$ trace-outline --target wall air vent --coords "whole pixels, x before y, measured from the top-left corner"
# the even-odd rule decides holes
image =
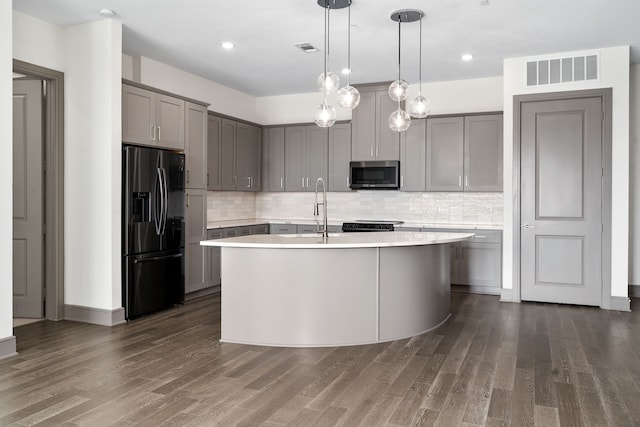
[[[589,54],[591,55],[542,59],[526,62],[526,86],[537,86],[580,82],[599,79],[599,54]]]
[[[318,49],[309,43],[303,42],[305,43],[298,43],[294,44],[295,47],[301,50],[305,53],[319,52],[319,49]]]

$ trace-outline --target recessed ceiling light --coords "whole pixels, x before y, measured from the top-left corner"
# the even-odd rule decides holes
[[[229,50],[233,49],[235,47],[234,43],[227,41],[225,43],[224,41],[221,45],[224,49]]]
[[[462,55],[461,58],[464,61],[471,61],[473,59],[473,55],[467,53]]]
[[[347,75],[348,75],[352,72],[351,71],[350,69],[345,67],[341,70],[342,74]]]
[[[114,11],[109,9],[104,8],[99,11],[100,16],[106,17],[109,18],[113,17],[115,14],[115,12]]]

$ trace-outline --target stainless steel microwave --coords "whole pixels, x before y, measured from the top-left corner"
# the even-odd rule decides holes
[[[398,189],[400,182],[400,168],[399,161],[395,160],[393,161],[354,161],[350,162],[350,189]]]

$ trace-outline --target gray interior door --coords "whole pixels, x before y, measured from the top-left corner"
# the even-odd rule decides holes
[[[602,153],[602,102],[600,98],[582,98],[523,103],[521,113],[521,296],[522,300],[553,302],[601,306],[602,272]]]
[[[42,106],[42,82],[38,80],[16,80],[13,84],[13,301],[14,317],[37,318],[43,317],[43,209]]]

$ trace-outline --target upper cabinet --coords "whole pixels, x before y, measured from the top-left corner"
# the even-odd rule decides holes
[[[185,102],[178,98],[137,87],[123,84],[122,91],[122,138],[124,142],[146,145],[177,150],[185,150]]]
[[[327,190],[332,192],[343,191],[343,192],[350,191],[349,184],[349,165],[351,158],[351,123],[338,123],[330,128],[329,141],[329,151],[328,174]]]
[[[263,133],[262,181],[262,187],[263,191],[276,192],[284,191],[285,187],[284,183],[285,169],[285,128],[281,126],[280,127],[266,128]]]
[[[209,114],[208,116],[207,145],[207,189],[211,191],[221,190],[221,174],[219,165],[221,153],[221,142],[222,120],[220,117]]]
[[[360,104],[352,113],[352,150],[351,157],[354,161],[377,160],[400,160],[400,133],[392,131],[388,125],[388,116],[397,109],[397,103],[390,99],[387,86],[359,87],[361,94]]]
[[[215,175],[216,184],[213,189],[244,191],[260,191],[262,183],[261,169],[262,133],[261,128],[231,119],[212,116],[216,118],[209,121],[210,131],[216,132],[216,136],[211,139],[211,143],[217,145],[219,140],[219,147],[216,156],[218,160],[214,165],[210,165],[210,183],[211,175]]]
[[[324,128],[320,128],[314,125],[307,126],[294,126],[285,128],[285,191],[314,191],[317,178],[322,177],[326,184],[327,178],[328,156],[328,140],[327,135],[328,129]]]
[[[207,167],[207,150],[208,146],[207,135],[207,107],[189,102],[185,102],[186,119],[185,148],[186,188],[197,189],[206,189],[208,184]]]
[[[425,160],[425,154],[426,150],[425,143],[426,123],[426,119],[413,119],[408,130],[402,133],[401,137],[400,154],[400,191],[425,191],[425,179],[426,175]]]
[[[488,114],[459,117],[427,118],[426,141],[426,191],[502,191],[503,133],[503,121],[502,114]]]
[[[503,115],[478,115],[465,117],[464,158],[465,191],[502,191],[503,187]]]

